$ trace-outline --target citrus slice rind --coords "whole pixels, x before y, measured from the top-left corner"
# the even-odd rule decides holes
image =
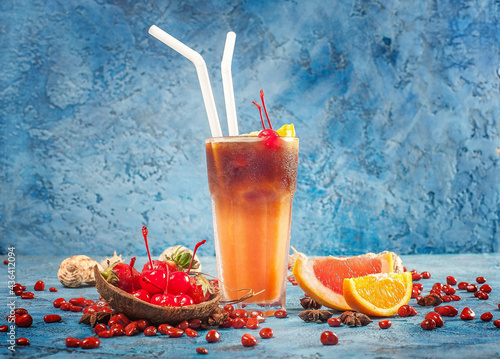
[[[343,311],[352,309],[344,298],[343,291],[343,282],[344,278],[363,276],[374,273],[388,273],[393,271],[393,253],[389,252],[383,252],[379,254],[370,253],[361,256],[341,258],[333,257],[319,257],[311,259],[306,259],[298,258],[295,262],[293,272],[296,282],[304,292],[317,302],[329,308],[335,309]]]
[[[412,277],[410,272],[402,273],[387,273],[373,274],[356,278],[346,278],[343,282],[343,292],[346,303],[353,309],[367,315],[384,317],[394,315],[402,305],[407,305],[411,297],[412,289]]]

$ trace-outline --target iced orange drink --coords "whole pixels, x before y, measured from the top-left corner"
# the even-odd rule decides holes
[[[284,308],[285,304],[287,263],[289,251],[292,205],[293,196],[296,188],[299,144],[299,139],[294,137],[278,137],[269,142],[269,137],[242,136],[211,138],[206,140],[206,151],[209,188],[212,202],[218,274],[226,301],[242,297],[241,289],[250,289],[256,293],[264,291],[244,302],[267,307]]]

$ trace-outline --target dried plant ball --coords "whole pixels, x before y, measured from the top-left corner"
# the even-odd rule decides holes
[[[211,295],[208,301],[199,304],[181,307],[166,307],[154,305],[139,299],[107,282],[102,276],[97,266],[94,269],[97,290],[104,300],[117,312],[122,313],[132,320],[147,319],[154,325],[166,323],[172,325],[176,325],[183,321],[197,318],[202,320],[218,309],[222,294],[218,291]]]

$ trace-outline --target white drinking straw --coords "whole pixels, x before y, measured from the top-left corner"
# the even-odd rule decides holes
[[[213,94],[211,86],[205,61],[201,55],[153,24],[149,30],[149,34],[150,34],[188,59],[195,65],[200,85],[205,106],[210,126],[212,137],[222,137],[222,133],[216,108]]]
[[[224,96],[225,100],[227,118],[229,133],[230,136],[237,136],[239,135],[237,118],[235,102],[231,68],[236,38],[236,34],[232,31],[227,33],[226,41],[221,64],[221,70]]]

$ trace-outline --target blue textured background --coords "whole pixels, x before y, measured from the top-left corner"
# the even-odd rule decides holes
[[[497,252],[500,233],[500,100],[500,4],[496,1],[366,1],[167,1],[48,1],[4,0],[0,2],[0,196],[0,233],[3,252],[7,243],[16,244],[19,254],[109,254],[115,249],[124,254],[144,254],[140,226],[148,225],[154,254],[159,254],[165,247],[180,242],[189,246],[206,237],[211,241],[200,249],[201,254],[214,254],[209,192],[207,187],[204,140],[210,133],[194,65],[149,35],[148,28],[154,23],[202,54],[207,63],[224,133],[226,129],[220,67],[226,32],[232,30],[238,34],[232,68],[241,133],[259,129],[258,113],[251,103],[263,87],[274,125],[294,122],[301,140],[299,182],[294,204],[291,245],[310,254],[352,254],[389,249],[400,253]]]

